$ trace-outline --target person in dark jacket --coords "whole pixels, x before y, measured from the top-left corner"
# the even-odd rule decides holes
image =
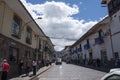
[[[23,64],[24,66],[23,60],[20,60],[19,65],[18,63],[18,67],[19,75],[21,75],[23,70]]]
[[[36,60],[34,60],[32,61],[33,71],[33,75],[36,75],[36,70],[37,64]]]

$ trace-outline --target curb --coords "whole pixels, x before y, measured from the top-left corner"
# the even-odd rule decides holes
[[[51,66],[45,70],[34,76],[30,79],[28,80],[32,80],[38,76],[45,72],[53,66]]]

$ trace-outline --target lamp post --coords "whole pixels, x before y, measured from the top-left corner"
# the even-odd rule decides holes
[[[42,19],[42,17],[38,17],[38,18],[33,19],[29,21],[22,25],[21,32],[23,31],[25,26],[34,21],[40,19]]]

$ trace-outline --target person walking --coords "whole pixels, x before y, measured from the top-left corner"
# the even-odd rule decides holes
[[[41,60],[38,60],[38,68],[41,68]]]
[[[100,60],[101,59],[97,58],[97,67],[100,67]]]
[[[36,75],[36,69],[37,63],[34,59],[32,63],[33,69],[33,75]]]
[[[27,59],[25,66],[26,64],[26,68],[25,71],[26,69],[25,73],[26,71],[26,76],[30,76],[29,75],[31,64],[31,62],[29,58],[28,61]]]
[[[23,64],[24,66],[23,60],[20,60],[19,65],[18,63],[18,67],[19,75],[21,75],[23,70]]]
[[[8,73],[10,69],[10,66],[6,59],[3,60],[2,69],[2,73],[1,80],[7,80]]]

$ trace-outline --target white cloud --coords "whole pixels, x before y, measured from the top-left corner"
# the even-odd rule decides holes
[[[43,4],[35,4],[27,3],[26,0],[21,0],[33,17],[34,18],[41,16],[43,17],[43,19],[36,22],[41,26],[41,27],[43,31],[44,31],[47,36],[58,38],[65,38],[69,39],[68,38],[71,40],[60,39],[52,39],[53,44],[56,45],[55,48],[56,50],[60,50],[64,48],[63,46],[68,45],[70,45],[74,43],[76,41],[72,41],[72,39],[78,39],[88,30],[95,24],[98,22],[96,21],[92,21],[86,22],[83,20],[77,20],[71,17],[71,16],[79,13],[79,9],[77,5],[70,6],[70,5],[63,2],[56,2],[54,1],[50,2],[46,2]]]

